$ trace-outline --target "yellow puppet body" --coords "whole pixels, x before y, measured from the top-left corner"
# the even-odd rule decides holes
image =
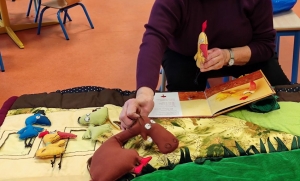
[[[197,52],[194,58],[196,62],[197,67],[201,68],[200,67],[200,65],[204,63],[206,61],[207,57],[208,45],[208,41],[207,36],[205,32],[207,21],[205,21],[202,25],[202,31],[199,35],[198,39],[198,43]]]

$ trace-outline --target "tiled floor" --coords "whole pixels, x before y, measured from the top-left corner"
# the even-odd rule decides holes
[[[70,41],[66,41],[59,25],[56,25],[42,28],[41,35],[36,35],[36,29],[23,30],[16,33],[24,44],[25,49],[19,49],[7,34],[0,34],[0,50],[2,54],[6,70],[6,72],[0,74],[0,106],[10,96],[34,93],[47,92],[79,86],[88,85],[100,86],[108,88],[119,88],[125,90],[135,90],[135,78],[136,58],[144,29],[143,25],[147,22],[149,13],[154,0],[134,0],[126,1],[120,0],[98,1],[93,1],[83,0],[92,19],[95,29],[90,29],[88,22],[79,6],[68,11],[74,21],[67,23],[66,28],[70,37]],[[10,17],[12,23],[26,22],[32,22],[34,13],[28,18],[25,17],[28,4],[28,0],[17,0],[14,2],[7,0]],[[290,75],[291,68],[292,37],[286,37],[281,40],[280,59],[285,72]],[[56,10],[47,10],[45,14],[44,20],[56,20]],[[300,5],[296,5],[294,9],[299,16],[300,14]]]

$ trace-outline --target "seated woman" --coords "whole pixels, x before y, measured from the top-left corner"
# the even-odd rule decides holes
[[[153,5],[149,20],[145,26],[146,30],[144,34],[137,61],[137,94],[135,99],[131,99],[126,102],[121,113],[120,118],[123,128],[127,128],[132,124],[132,120],[137,119],[140,115],[147,116],[152,110],[154,105],[153,100],[154,92],[158,84],[160,67],[162,65],[166,74],[168,91],[204,91],[206,84],[208,78],[227,76],[237,77],[261,69],[269,81],[272,86],[290,84],[289,80],[284,73],[279,64],[277,55],[274,51],[275,47],[275,37],[276,33],[273,27],[273,19],[272,4],[271,0],[264,0],[240,1],[232,0],[228,1],[216,0],[156,0]],[[197,52],[197,47],[198,37],[202,29],[202,24],[207,20],[207,27],[205,31],[208,38],[208,48],[206,60],[197,66],[194,57]]]

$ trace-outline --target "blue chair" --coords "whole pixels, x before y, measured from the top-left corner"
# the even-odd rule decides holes
[[[43,15],[45,11],[46,10],[50,8],[58,9],[57,16],[59,22],[66,39],[67,40],[69,40],[69,37],[64,26],[67,17],[70,20],[68,21],[72,21],[72,20],[68,13],[68,9],[69,9],[76,6],[81,6],[87,18],[92,29],[94,29],[93,23],[92,22],[85,7],[82,3],[79,2],[82,0],[53,0],[43,3],[40,4],[43,6],[45,6],[42,10],[40,14],[37,33],[38,35],[40,34],[42,21]],[[64,18],[62,22],[60,15],[63,11],[64,13]],[[42,0],[38,0],[40,1]]]
[[[41,0],[30,0],[29,2],[28,9],[26,14],[27,18],[30,14],[32,3],[33,2],[34,2],[35,12],[35,17],[34,21],[36,24],[39,15],[41,4]],[[71,19],[68,14],[67,16],[69,20],[70,22],[71,20]]]
[[[5,71],[4,66],[2,59],[2,56],[0,51],[0,68],[3,73]]]

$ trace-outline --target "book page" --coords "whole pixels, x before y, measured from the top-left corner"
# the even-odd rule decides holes
[[[182,116],[185,117],[199,116],[204,117],[211,117],[212,115],[212,113],[209,106],[205,96],[204,92],[181,92],[177,93],[179,94],[180,103],[182,111]]]
[[[268,82],[263,75],[262,72],[259,71],[252,74],[247,75],[238,79],[236,79],[221,85],[220,87],[216,87],[215,89],[219,89],[219,91],[215,90],[216,91],[208,95],[208,101],[210,105],[213,114],[230,107],[235,106],[249,102],[253,102],[254,101],[270,95],[274,94],[274,90],[270,86]]]
[[[154,107],[152,111],[150,112],[149,117],[178,117],[182,116],[181,106],[180,104],[179,97],[177,92],[170,92],[168,93],[155,93],[154,98]]]
[[[204,94],[203,92],[167,92],[165,93],[155,93],[154,100],[154,104],[155,102],[154,108],[149,115],[149,117],[200,117],[198,116],[210,117],[213,115],[212,114]]]

